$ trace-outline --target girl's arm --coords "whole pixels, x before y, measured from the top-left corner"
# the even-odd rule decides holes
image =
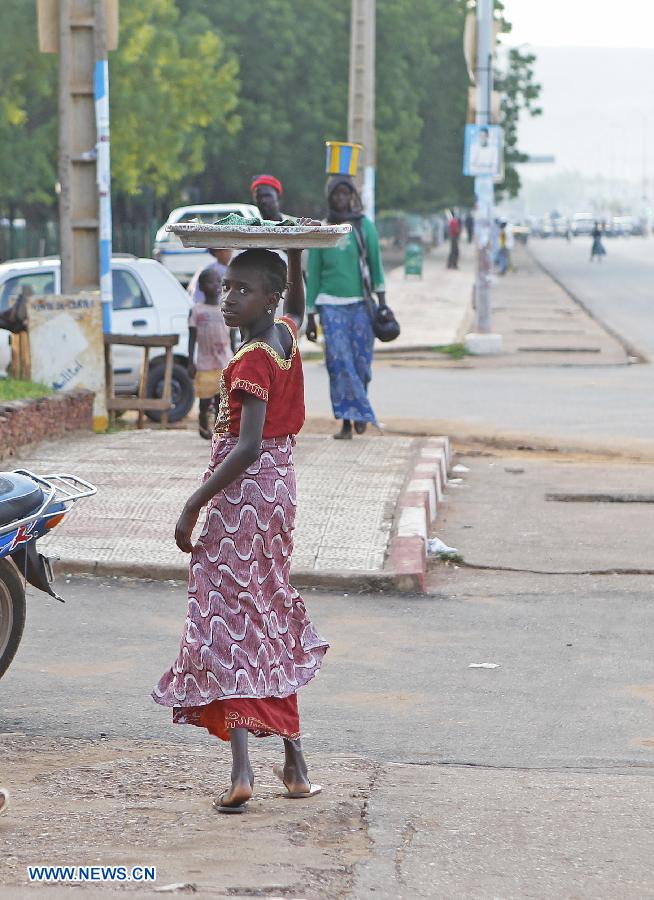
[[[267,403],[252,395],[243,392],[240,432],[237,444],[225,459],[212,474],[188,499],[177,523],[175,531],[175,541],[180,550],[189,554],[193,548],[191,537],[201,509],[218,493],[231,483],[255,461],[260,453]]]
[[[197,328],[193,326],[189,326],[188,333],[189,340],[188,341],[188,362],[187,369],[190,377],[195,377],[196,372],[196,368],[194,360],[195,349],[197,333]]]
[[[299,328],[303,322],[305,310],[305,297],[304,284],[301,266],[301,257],[302,251],[298,249],[290,249],[287,251],[288,261],[288,273],[287,278],[289,287],[288,288],[284,305],[284,315],[293,319]]]

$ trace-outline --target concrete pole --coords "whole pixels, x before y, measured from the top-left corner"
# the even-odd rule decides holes
[[[99,234],[99,254],[100,286],[103,315],[103,329],[105,333],[111,333],[112,293],[112,275],[111,271],[112,239],[111,181],[110,162],[109,93],[109,85],[104,0],[94,0],[95,27],[94,32],[95,57],[94,86],[95,111],[97,134],[97,170]]]
[[[61,294],[66,295],[73,293],[73,242],[72,219],[72,153],[71,138],[72,134],[70,92],[72,57],[72,37],[70,24],[71,14],[71,0],[59,0],[59,17],[58,21],[59,37],[59,77],[58,100],[59,126],[58,170],[59,190],[59,234],[61,265]]]
[[[376,0],[352,0],[351,9],[349,95],[348,120],[348,141],[361,144],[363,148],[360,168],[356,181],[362,196],[365,214],[374,221],[375,210],[376,137],[375,130],[375,66]]]
[[[480,334],[488,334],[492,331],[491,322],[492,237],[493,205],[493,181],[491,176],[482,176],[486,184],[477,185],[481,178],[477,177],[475,186],[478,199],[478,211],[476,227],[477,239],[477,266],[475,290],[476,320],[476,331]],[[493,42],[494,38],[493,25],[493,0],[477,0],[477,46],[476,79],[477,90],[476,103],[476,125],[490,125],[491,115]]]

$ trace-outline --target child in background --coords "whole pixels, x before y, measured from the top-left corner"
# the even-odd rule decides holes
[[[199,274],[198,285],[205,298],[205,303],[195,303],[190,313],[189,322],[188,373],[195,381],[195,392],[200,404],[199,417],[199,432],[201,437],[211,440],[214,422],[209,423],[209,411],[212,405],[217,412],[218,404],[218,389],[222,371],[228,364],[232,355],[229,332],[219,305],[219,300],[222,281],[219,273],[215,267],[209,267]],[[193,361],[197,344],[197,361]]]

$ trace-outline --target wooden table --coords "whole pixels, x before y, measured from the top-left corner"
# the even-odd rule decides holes
[[[173,349],[180,337],[175,334],[144,336],[132,335],[104,334],[105,356],[105,370],[107,401],[107,407],[111,425],[115,420],[115,413],[119,411],[138,410],[138,428],[142,430],[146,411],[161,411],[161,424],[165,429],[168,425],[168,416],[171,403],[171,389],[173,365]],[[112,349],[113,345],[129,345],[143,348],[144,354],[137,395],[116,397],[114,391]],[[160,399],[146,397],[149,368],[149,354],[151,348],[165,348],[164,382],[163,393]]]

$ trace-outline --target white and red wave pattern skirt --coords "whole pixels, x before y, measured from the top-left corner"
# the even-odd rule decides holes
[[[296,503],[296,487],[293,459],[294,437],[263,439],[260,457],[248,470],[210,501],[203,529],[190,559],[187,616],[179,653],[172,667],[162,677],[151,695],[158,704],[173,708],[173,722],[202,726],[223,740],[229,740],[230,729],[244,727],[257,736],[276,734],[292,739],[300,736],[296,691],[317,675],[329,645],[317,633],[307,614],[302,598],[289,582]],[[214,437],[211,462],[204,478],[208,477],[236,445],[236,437]]]

